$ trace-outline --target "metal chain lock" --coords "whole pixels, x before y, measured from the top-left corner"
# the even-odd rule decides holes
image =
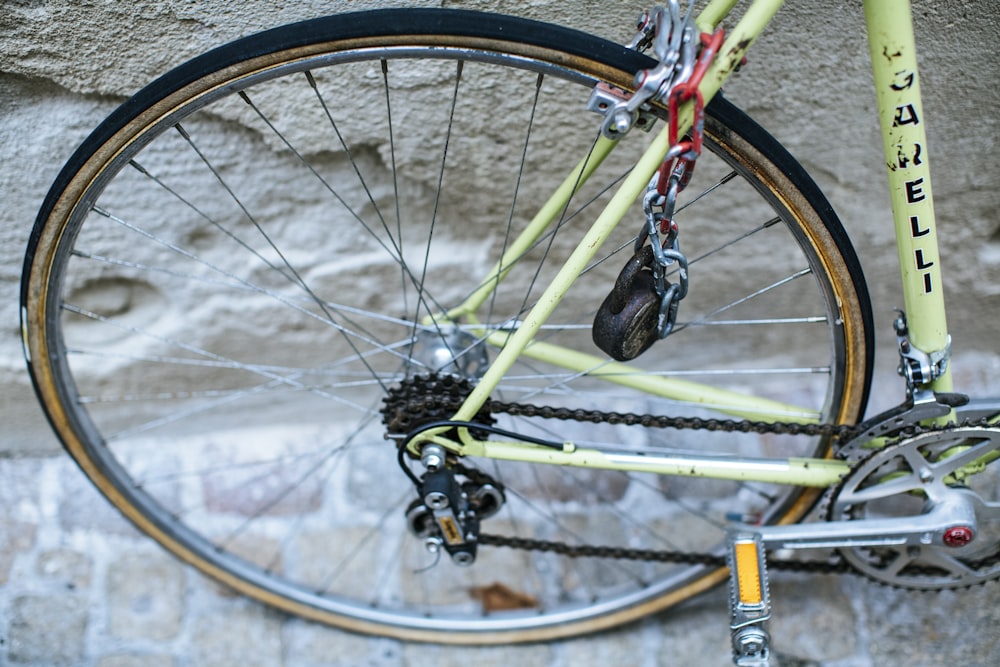
[[[657,280],[663,281],[662,271],[653,270],[656,264],[652,247],[647,245],[637,251],[621,271],[612,290],[602,303],[595,317],[592,332],[593,341],[600,349],[617,361],[626,361],[636,358],[646,350],[657,340],[662,310],[663,296],[657,286]]]
[[[601,130],[611,138],[620,138],[634,123],[640,111],[648,101],[666,100],[669,116],[668,139],[670,148],[648,186],[643,202],[645,220],[636,239],[635,252],[618,277],[614,287],[599,309],[594,321],[593,340],[599,348],[617,361],[628,361],[643,353],[657,340],[667,337],[675,329],[680,301],[689,293],[688,260],[679,248],[677,224],[674,219],[678,195],[687,185],[702,149],[704,118],[703,99],[698,87],[722,42],[723,31],[701,36],[701,51],[697,51],[698,41],[690,12],[681,18],[679,3],[674,0],[668,8],[658,7],[640,16],[637,35],[630,46],[639,49],[652,46],[659,63],[654,69],[640,71],[636,77],[636,93],[609,106],[603,97],[605,120]],[[693,119],[689,135],[682,140],[678,137],[680,104],[692,102]],[[675,272],[679,282],[673,283],[666,277]]]

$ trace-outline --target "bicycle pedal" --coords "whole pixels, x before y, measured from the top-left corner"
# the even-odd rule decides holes
[[[730,601],[731,621],[730,625],[734,663],[740,667],[765,667],[769,666],[769,636],[766,626],[771,614],[768,582],[763,544],[759,534],[732,532],[728,541],[728,562],[730,569]]]

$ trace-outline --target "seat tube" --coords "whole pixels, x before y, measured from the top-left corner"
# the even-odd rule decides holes
[[[909,341],[916,348],[928,354],[944,351],[948,345],[941,267],[934,210],[924,114],[921,101],[915,41],[909,0],[865,0],[864,6],[879,113],[904,293],[904,301],[909,328]],[[951,391],[950,373],[947,372],[930,385],[936,391]]]

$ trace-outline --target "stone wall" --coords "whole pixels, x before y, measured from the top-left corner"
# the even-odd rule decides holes
[[[107,112],[153,77],[208,48],[263,28],[330,12],[330,3],[306,2],[275,6],[265,2],[222,3],[142,2],[129,3],[8,2],[0,16],[0,152],[0,185],[4,204],[0,213],[0,322],[5,323],[0,343],[0,372],[8,437],[0,446],[7,452],[55,452],[28,394],[18,343],[17,287],[23,251],[36,210],[63,161]],[[826,3],[788,3],[751,54],[750,65],[728,86],[727,95],[773,133],[814,176],[835,207],[858,248],[873,296],[880,345],[879,366],[890,369],[896,364],[891,329],[893,310],[901,305],[888,209],[859,3],[842,1]],[[989,47],[1000,33],[1000,13],[993,2],[979,0],[954,11],[928,0],[915,3],[914,16],[921,53],[922,74],[943,250],[947,259],[945,282],[955,350],[991,351],[1000,303],[1000,192],[996,187],[999,160],[995,159],[1000,91],[990,76],[1000,63]],[[439,3],[415,2],[419,7],[435,4],[514,13],[577,27],[621,42],[628,38],[639,3],[471,0]],[[333,7],[346,10],[391,4],[372,0]]]
[[[208,48],[267,27],[335,11],[389,5],[380,1],[276,3],[252,0],[241,2],[5,1],[0,12],[0,362],[0,664],[222,664],[226,659],[245,664],[465,664],[474,653],[361,639],[284,618],[232,597],[170,560],[125,525],[62,457],[34,402],[21,360],[17,300],[21,258],[37,208],[55,175],[74,148],[109,111],[152,78]],[[874,407],[885,408],[900,398],[890,324],[900,297],[859,2],[790,2],[752,53],[749,64],[727,89],[728,96],[765,126],[803,163],[832,201],[859,250],[873,296],[880,348]],[[994,47],[1000,37],[1000,12],[992,0],[955,4],[919,0],[914,10],[944,253],[952,333],[967,388],[995,387],[1000,364],[995,342],[1000,304],[1000,160],[996,159],[1000,98],[994,75],[1000,66]],[[859,580],[813,578],[779,582],[779,629],[785,652],[835,665],[939,664],[947,657],[958,664],[996,664],[998,649],[990,631],[995,622],[995,588],[930,598],[869,587]],[[675,655],[725,657],[723,597],[717,592],[666,616],[611,636],[545,646],[474,652],[486,664],[680,664]],[[631,19],[643,6],[636,2],[457,0],[404,4],[454,6],[512,13],[574,26],[621,42],[630,36]],[[956,647],[968,618],[982,629],[979,639]],[[803,600],[798,587],[821,594]]]

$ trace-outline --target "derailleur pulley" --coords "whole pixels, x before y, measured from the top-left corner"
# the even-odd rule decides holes
[[[407,521],[411,532],[424,540],[428,549],[435,552],[441,549],[448,553],[454,563],[461,566],[471,565],[476,560],[480,521],[497,513],[505,501],[503,486],[479,472],[457,464],[450,464],[437,445],[426,446],[422,458],[429,470],[421,477],[418,488],[419,498],[412,503],[407,512]]]

